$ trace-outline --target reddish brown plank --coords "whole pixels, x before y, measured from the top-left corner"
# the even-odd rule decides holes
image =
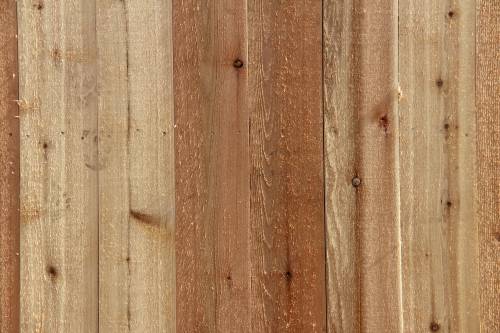
[[[499,82],[500,72],[500,1],[478,0],[477,5],[476,34],[476,97],[477,133],[477,155],[478,159],[477,172],[477,213],[479,225],[479,252],[480,290],[481,332],[488,333],[500,332],[500,253],[499,249],[500,239],[500,99],[500,86]]]
[[[174,76],[176,187],[176,230],[177,332],[249,332],[250,319],[249,310],[250,290],[249,265],[249,179],[248,116],[246,102],[247,79],[246,32],[246,7],[243,2],[235,0],[175,0],[173,4]]]
[[[321,0],[287,1],[248,0],[249,52],[249,85],[251,170],[252,294],[252,332],[324,332],[326,328],[325,252],[324,213],[323,138],[322,85],[322,9]]]
[[[0,333],[19,332],[19,131],[18,108],[16,101],[18,97],[17,52],[17,31],[16,0],[0,0],[0,7],[0,265],[1,269],[0,278]]]

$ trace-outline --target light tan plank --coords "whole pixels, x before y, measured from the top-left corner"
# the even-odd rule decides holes
[[[413,332],[438,331],[443,332],[478,332],[477,225],[473,215],[474,183],[473,179],[475,163],[474,69],[475,1],[399,1],[400,41],[399,45],[400,119],[401,218],[402,226],[403,268],[404,331]]]
[[[249,0],[248,4],[249,30],[249,69],[250,142],[251,236],[252,325],[250,332],[326,332],[324,192],[323,157],[322,68],[322,10],[321,1],[281,1]]]
[[[249,164],[247,92],[246,13],[245,1],[227,0],[174,0],[173,4],[174,22],[174,65],[176,133],[176,198],[177,300],[177,331],[182,332],[250,332],[249,223]],[[234,67],[236,59],[241,60],[241,66]]]
[[[326,172],[327,267],[328,277],[328,332],[402,332],[401,291],[401,248],[399,210],[398,129],[397,98],[397,1],[373,1],[353,0],[340,1],[324,0],[324,64]]]
[[[17,27],[17,19],[16,15],[17,3],[13,0],[2,0],[0,4],[0,265],[1,269],[0,276],[0,333],[14,333],[19,332],[19,143],[19,109],[16,103],[18,96]]]
[[[477,151],[478,162],[477,171],[477,199],[476,217],[479,224],[480,289],[481,333],[496,333],[500,331],[500,200],[500,66],[500,1],[477,0],[477,14],[476,19],[477,39],[476,54],[477,58],[476,65]]]
[[[98,265],[97,152],[96,132],[97,118],[95,16],[94,1],[70,0],[39,1],[26,0],[18,2],[20,70],[21,172],[21,331],[26,332],[98,332]],[[89,132],[88,136],[82,140],[82,134]]]
[[[146,2],[137,0],[115,1],[97,0],[97,30],[99,61],[99,206],[100,217],[99,282],[100,289],[99,326],[101,332],[175,332],[175,270],[174,237],[174,176],[171,12],[171,1],[154,0]]]

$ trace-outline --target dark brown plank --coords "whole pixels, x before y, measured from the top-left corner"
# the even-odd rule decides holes
[[[16,101],[18,97],[17,52],[17,31],[16,0],[0,0],[0,7],[0,265],[1,269],[0,278],[0,333],[19,332],[19,131],[18,108]]]
[[[499,80],[500,74],[500,1],[478,0],[477,5],[476,34],[476,96],[477,134],[477,152],[478,156],[477,175],[477,211],[479,226],[480,289],[481,333],[495,333],[500,331],[500,253],[499,249],[500,239],[500,88]]]
[[[177,332],[249,332],[250,318],[249,306],[250,296],[249,263],[249,184],[248,111],[246,104],[247,76],[246,51],[246,7],[243,2],[236,0],[174,0],[173,5],[173,18],[175,126],[176,224]],[[239,58],[242,63],[234,63]]]
[[[252,332],[325,332],[326,326],[324,203],[322,81],[322,1],[283,1],[250,0],[248,4],[249,36],[249,98],[250,112],[251,188],[252,274]]]

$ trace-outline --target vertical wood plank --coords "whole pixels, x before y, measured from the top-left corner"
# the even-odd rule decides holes
[[[351,182],[357,173],[356,159],[357,155],[357,118],[355,104],[355,90],[354,79],[358,69],[354,57],[354,42],[355,31],[354,2],[350,0],[344,1],[324,1],[323,18],[324,95],[325,141],[325,203],[327,239],[326,247],[328,315],[328,332],[360,332],[360,293],[358,281],[359,267],[356,263],[358,254],[357,193]]]
[[[324,198],[323,153],[322,66],[322,1],[275,1],[249,0],[249,82],[251,174],[250,179],[251,193],[250,204],[251,208],[252,256],[252,332],[324,332],[326,328]]]
[[[246,1],[224,0],[174,0],[173,4],[174,40],[174,82],[176,129],[175,135],[176,183],[177,326],[178,332],[250,332],[249,221],[249,160],[247,92]]]
[[[401,291],[401,247],[399,209],[398,131],[397,97],[397,22],[398,12],[397,1],[338,1],[324,0],[324,29],[325,55],[324,63],[325,89],[326,198],[328,293],[328,328],[330,332],[402,332]]]
[[[17,3],[13,0],[2,0],[0,4],[0,162],[0,265],[1,269],[0,278],[0,333],[12,333],[19,332],[19,129],[18,108],[16,102],[18,98],[18,73],[17,50],[17,17],[16,13]]]
[[[475,118],[474,100],[475,50],[475,1],[414,2],[416,1],[399,1],[400,41],[399,45],[400,99],[399,103],[400,125],[401,212],[402,230],[403,268],[404,331],[418,332],[437,329],[444,332],[479,332],[477,261],[477,222],[474,218]]]
[[[95,5],[93,1],[77,0],[33,1],[18,1],[19,37],[21,149],[21,186],[20,190],[21,212],[21,331],[26,332],[97,332],[98,328],[98,195],[96,126],[97,122],[95,17]],[[89,133],[83,140],[84,133]]]
[[[171,20],[171,1],[158,0],[145,2],[137,0],[115,1],[97,0],[97,20],[99,67],[99,179],[100,247],[99,251],[100,287],[99,328],[104,332],[175,332],[174,175],[172,57]]]
[[[499,60],[500,56],[500,1],[477,0],[477,19],[476,23],[477,35],[476,87],[477,127],[477,155],[478,159],[477,174],[477,195],[476,199],[477,205],[476,216],[479,223],[480,290],[481,328],[481,332],[492,333],[500,331],[500,253],[499,249],[500,235],[500,172],[500,86],[499,82],[500,72]]]

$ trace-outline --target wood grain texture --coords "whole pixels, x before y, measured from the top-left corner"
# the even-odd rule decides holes
[[[322,10],[321,1],[278,1],[248,0],[249,40],[249,85],[251,174],[250,178],[251,196],[250,202],[252,240],[251,244],[252,324],[250,332],[322,332],[326,331],[325,253],[323,150],[322,69]]]
[[[1,269],[0,278],[0,333],[14,333],[19,331],[19,130],[18,107],[16,103],[18,96],[17,32],[16,0],[0,0],[0,7],[0,265]]]
[[[97,17],[99,116],[99,233],[100,237],[99,250],[99,326],[101,332],[175,332],[174,178],[173,111],[171,13],[171,1],[111,1],[97,0]]]
[[[477,28],[476,51],[477,57],[476,64],[477,154],[478,161],[476,183],[477,181],[476,214],[479,225],[480,289],[481,332],[486,333],[500,332],[500,224],[500,85],[499,81],[500,73],[500,1],[477,0],[476,30]]]
[[[400,93],[399,103],[400,125],[401,216],[402,226],[404,332],[426,332],[433,327],[441,332],[479,332],[477,257],[477,221],[474,217],[475,116],[474,98],[475,50],[475,1],[424,2],[399,1],[399,71]]]
[[[402,332],[401,247],[399,209],[398,130],[397,97],[397,1],[369,1],[355,0],[338,1],[324,0],[324,39],[325,143],[328,298],[328,332]]]
[[[249,219],[249,161],[247,89],[246,10],[245,1],[225,0],[200,1],[196,0],[174,0],[173,4],[174,44],[174,81],[176,130],[175,134],[176,186],[177,328],[178,332],[250,332]],[[237,59],[241,60],[241,65],[234,66]]]
[[[96,49],[95,32],[95,5],[94,1],[76,0],[34,1],[18,1],[19,37],[21,149],[21,187],[20,191],[21,211],[21,332],[98,332],[98,218],[97,139]]]

